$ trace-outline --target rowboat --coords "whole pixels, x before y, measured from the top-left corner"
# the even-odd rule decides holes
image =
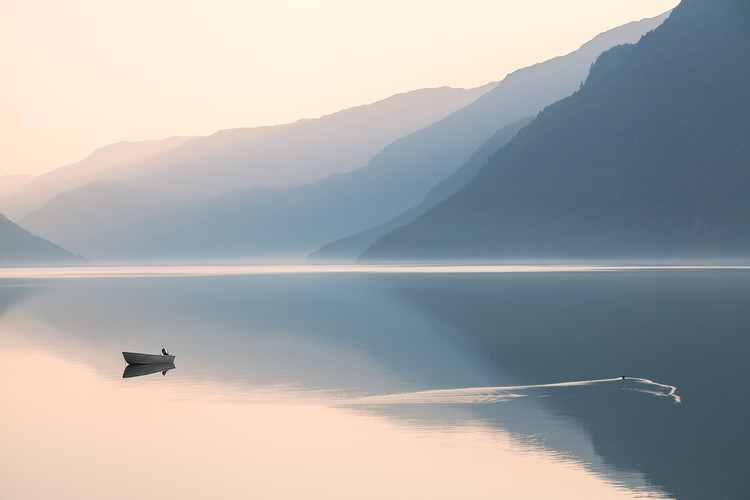
[[[175,356],[173,355],[133,353],[134,352],[122,352],[124,358],[127,363],[133,365],[165,364],[173,363]]]

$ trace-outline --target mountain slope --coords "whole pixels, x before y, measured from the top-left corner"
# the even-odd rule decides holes
[[[457,176],[436,186],[418,206],[404,207],[404,212],[387,221],[328,244],[313,254],[311,258],[338,259],[353,259],[383,235],[409,222],[457,190],[474,175],[485,159],[511,138],[506,136],[508,131],[498,130],[526,117],[534,115],[547,105],[569,95],[578,89],[599,54],[617,44],[636,42],[644,34],[660,25],[670,13],[666,13],[656,17],[630,23],[601,34],[585,44],[578,51],[511,73],[494,89],[471,105],[447,118],[433,129],[425,130],[423,136],[415,134],[411,137],[415,154],[402,157],[395,155],[385,157],[383,161],[397,165],[401,169],[410,169],[414,163],[441,170],[447,175],[473,153],[478,156],[469,159],[468,163],[472,167],[459,169],[461,180],[456,184]],[[441,125],[445,127],[444,131],[436,128]],[[480,142],[489,136],[486,143]]]
[[[490,163],[463,189],[409,225],[388,233],[362,255],[366,259],[569,257],[734,257],[747,255],[750,241],[746,222],[750,216],[750,142],[747,136],[750,124],[750,4],[737,0],[684,0],[665,23],[634,46],[618,47],[599,58],[582,90],[550,107],[495,155]]]
[[[173,230],[157,241],[143,242],[154,251],[157,247],[160,256],[185,256],[184,252],[192,252],[194,256],[218,255],[225,256],[303,256],[329,242],[382,223],[417,205],[434,185],[454,172],[490,137],[502,127],[538,111],[555,100],[572,92],[579,87],[599,53],[617,43],[636,39],[664,20],[663,16],[620,27],[598,36],[578,51],[513,73],[477,100],[440,121],[394,142],[377,155],[363,168],[275,194],[244,193],[239,189],[224,206],[219,199],[204,211],[193,211],[183,226],[172,224]]]
[[[384,235],[398,228],[411,222],[441,201],[458,191],[472,179],[492,154],[514,137],[519,130],[530,122],[532,118],[524,118],[502,128],[494,134],[472,155],[470,159],[455,172],[434,186],[417,206],[413,207],[384,223],[333,242],[326,245],[309,256],[312,259],[337,260],[353,260]]]
[[[33,211],[41,207],[59,193],[71,190],[91,183],[116,177],[118,169],[129,169],[136,165],[177,147],[194,138],[176,136],[160,140],[115,143],[98,149],[82,161],[59,168],[51,172],[38,176],[17,192],[9,196],[0,197],[0,210],[19,220]]]
[[[384,222],[417,205],[434,185],[449,176],[500,128],[533,113],[578,88],[599,53],[617,43],[633,41],[662,21],[663,16],[620,27],[598,36],[574,53],[512,73],[502,83],[485,86],[480,92],[493,88],[467,106],[435,123],[391,143],[361,168],[301,186],[282,190],[237,188],[232,192],[177,204],[164,202],[146,217],[122,218],[122,211],[112,212],[107,196],[79,202],[88,212],[77,210],[80,218],[63,216],[65,210],[42,210],[27,222],[42,234],[64,238],[67,247],[95,259],[251,257],[273,256],[303,257],[326,243]],[[221,183],[242,184],[237,176],[209,178],[213,169],[231,173],[236,166],[248,184],[268,184],[291,181],[287,175],[303,168],[318,172],[356,168],[352,162],[340,163],[341,158],[351,158],[347,147],[354,132],[369,140],[373,122],[382,125],[390,134],[401,126],[399,116],[412,114],[420,102],[428,106],[433,99],[452,89],[396,95],[391,101],[285,126],[220,132],[211,137],[190,140],[144,163],[125,166],[119,180],[145,195],[198,193],[189,186],[196,185],[205,193],[216,191]],[[87,189],[66,194],[68,208],[75,205],[74,196],[86,197]],[[131,212],[143,214],[146,208],[138,208],[143,198],[132,198]],[[100,214],[113,214],[103,232]],[[241,163],[251,157],[258,159],[257,165]],[[280,163],[267,163],[261,158],[273,158]],[[274,150],[285,154],[264,157]],[[353,127],[355,117],[366,117]],[[377,109],[388,112],[375,117]],[[270,165],[283,165],[278,169],[269,169]],[[405,99],[410,105],[398,104]]]
[[[98,181],[57,195],[38,210],[21,219],[20,223],[35,234],[56,242],[78,253],[89,256],[97,256],[103,253],[112,253],[118,256],[124,255],[118,248],[128,246],[134,233],[142,233],[141,237],[150,235],[143,234],[144,228],[151,227],[151,222],[157,214],[163,219],[169,211],[182,205],[175,202],[164,201],[136,190],[118,181]]]
[[[57,194],[100,181],[119,181],[157,197],[196,198],[219,194],[239,186],[250,185],[288,185],[314,181],[335,173],[359,168],[386,145],[396,139],[430,124],[471,102],[492,88],[494,83],[474,89],[456,89],[447,87],[419,90],[396,95],[371,104],[348,109],[316,119],[301,120],[292,124],[224,130],[207,137],[177,137],[156,141],[124,142],[100,148],[86,159],[41,176],[13,196],[0,198],[0,209],[19,219],[40,208]]]
[[[0,214],[0,266],[21,266],[51,264],[72,263],[80,259],[80,258],[56,245],[30,233]]]
[[[19,191],[35,179],[35,176],[30,174],[25,175],[21,174],[19,175],[0,175],[0,197],[13,194]]]
[[[369,159],[392,141],[427,126],[475,100],[494,87],[493,83],[473,89],[459,89],[447,87],[417,90],[395,95],[374,103],[341,111],[315,119],[305,119],[290,124],[258,128],[225,130],[185,145],[134,170],[123,172],[119,179],[135,188],[151,194],[185,197],[201,197],[221,194],[237,187],[248,186],[297,185],[316,181],[333,174],[354,170],[365,165]]]

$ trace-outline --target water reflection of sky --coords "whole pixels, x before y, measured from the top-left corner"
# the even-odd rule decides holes
[[[329,405],[308,394],[298,399],[294,394],[265,389],[237,391],[217,383],[164,385],[161,374],[126,382],[102,377],[84,363],[74,363],[45,351],[0,350],[3,416],[2,493],[4,498],[157,498],[166,493],[183,498],[232,498],[253,496],[263,498],[494,498],[500,494],[520,498],[635,498],[633,494],[588,471],[578,460],[520,442],[508,433],[475,422],[448,428],[413,427],[391,418]]]
[[[678,468],[681,458],[669,450],[679,433],[657,443],[665,425],[692,423],[702,393],[663,348],[675,339],[652,339],[661,357],[615,344],[639,373],[660,382],[677,383],[688,393],[680,409],[667,398],[602,385],[532,391],[519,398],[487,404],[453,403],[348,405],[352,399],[436,390],[537,384],[610,377],[621,373],[600,360],[612,354],[604,337],[600,346],[590,338],[602,325],[627,324],[613,329],[619,333],[652,322],[662,329],[689,299],[703,304],[699,325],[716,320],[717,313],[741,327],[747,319],[729,299],[720,306],[703,300],[706,293],[729,292],[734,296],[748,290],[742,279],[655,278],[611,278],[601,273],[587,279],[560,272],[550,279],[534,273],[513,278],[452,276],[251,273],[239,276],[163,276],[133,279],[102,277],[92,280],[5,279],[0,286],[0,364],[4,442],[12,444],[1,465],[0,497],[37,498],[49,495],[21,493],[30,477],[45,476],[72,497],[85,498],[84,484],[107,489],[132,478],[149,489],[166,482],[186,497],[225,496],[360,498],[404,497],[475,498],[504,496],[531,498],[589,498],[653,497],[663,484],[691,484],[677,472],[646,466],[637,450],[671,458]],[[175,370],[123,380],[122,350],[156,352],[164,345],[177,355]],[[735,405],[741,414],[725,421],[731,431],[747,411]],[[579,355],[570,355],[570,345],[558,344],[555,335],[569,338]],[[666,310],[661,317],[644,305],[649,301]],[[700,332],[685,328],[680,332],[694,342]],[[133,496],[115,488],[109,497]],[[691,350],[685,345],[672,351],[684,356]],[[659,305],[658,296],[667,293],[673,297]],[[633,337],[638,346],[650,330]]]

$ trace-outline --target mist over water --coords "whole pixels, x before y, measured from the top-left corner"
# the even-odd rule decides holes
[[[306,267],[250,268],[246,266],[6,271],[0,279],[0,403],[5,425],[1,437],[8,450],[0,465],[0,496],[38,499],[55,491],[69,497],[96,498],[87,488],[98,485],[113,499],[133,496],[121,486],[125,480],[156,489],[165,482],[181,497],[198,498],[218,489],[225,496],[360,498],[468,497],[579,498],[744,498],[750,490],[744,471],[750,463],[745,423],[750,417],[750,404],[737,393],[749,381],[744,369],[750,346],[746,333],[750,316],[744,304],[750,290],[750,273],[744,269],[509,268],[475,269],[442,268]],[[126,371],[121,351],[158,352],[164,346],[177,356],[173,367],[135,375]],[[29,485],[28,477],[46,478]]]

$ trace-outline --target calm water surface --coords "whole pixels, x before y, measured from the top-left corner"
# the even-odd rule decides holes
[[[162,498],[165,492],[184,498],[748,498],[750,494],[749,378],[750,340],[750,271],[745,269],[483,268],[335,268],[299,267],[217,267],[0,270],[0,498]],[[120,351],[157,352],[165,346],[177,356],[174,370],[141,375],[127,371]]]

